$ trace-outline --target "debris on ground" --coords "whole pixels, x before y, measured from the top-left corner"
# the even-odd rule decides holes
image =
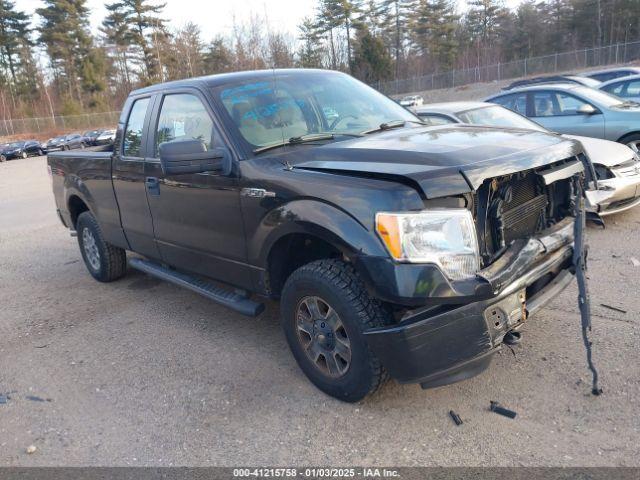
[[[630,260],[634,267],[640,267],[640,260],[634,257],[630,257]]]
[[[517,413],[514,411],[508,409],[500,405],[500,403],[495,401],[490,401],[490,410],[495,413],[502,415],[509,418],[513,419],[516,417]]]
[[[28,454],[32,454],[36,452],[37,448],[35,445],[31,445],[27,447],[26,452]]]
[[[620,313],[627,313],[627,311],[623,309],[609,305],[608,304],[600,303],[600,306]]]
[[[457,426],[459,426],[463,424],[463,421],[462,421],[460,416],[452,410],[451,411],[450,409],[449,414]]]
[[[6,395],[0,394],[0,404],[6,404],[9,398]]]
[[[29,395],[25,397],[27,400],[38,402],[50,402],[53,401],[49,398],[45,399],[37,396],[31,395]]]

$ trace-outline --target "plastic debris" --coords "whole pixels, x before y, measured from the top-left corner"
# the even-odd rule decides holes
[[[602,303],[601,302],[600,306],[620,313],[627,313],[627,311],[623,309],[618,308],[613,306]]]
[[[8,400],[8,397],[5,395],[0,394],[0,404],[6,404]]]
[[[495,401],[490,401],[490,410],[495,413],[502,415],[509,418],[513,419],[517,416],[516,412],[508,409],[500,405],[500,403]]]
[[[463,424],[463,422],[459,415],[452,410],[451,411],[450,409],[449,414],[457,426],[459,426]]]
[[[27,447],[26,452],[28,454],[32,454],[36,452],[37,451],[37,447],[35,445],[31,445]]]
[[[630,257],[630,260],[634,267],[640,267],[640,260],[634,257]]]

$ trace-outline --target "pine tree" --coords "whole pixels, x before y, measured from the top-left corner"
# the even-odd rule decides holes
[[[30,31],[29,22],[29,18],[24,12],[16,10],[15,3],[9,0],[0,0],[0,66],[4,71],[8,70],[11,78],[11,81],[15,86],[18,82],[17,73],[24,58],[20,55],[24,47],[31,47],[32,43],[29,37]]]
[[[322,68],[322,48],[320,43],[322,35],[311,18],[305,18],[302,23],[298,28],[300,32],[299,40],[302,41],[298,51],[298,66],[305,68]]]
[[[400,67],[404,51],[404,47],[407,35],[407,26],[409,22],[409,18],[416,5],[414,0],[382,0],[380,3],[380,13],[384,30],[385,36],[388,40],[387,42],[395,60],[395,79],[399,78],[400,74]]]

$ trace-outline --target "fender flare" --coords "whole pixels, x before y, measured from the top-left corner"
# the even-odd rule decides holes
[[[262,220],[252,235],[247,247],[249,262],[262,268],[267,268],[269,255],[275,243],[286,235],[298,233],[311,235],[327,242],[339,250],[348,257],[359,255],[386,256],[386,251],[381,241],[377,238],[376,234],[345,211],[334,205],[316,200],[300,199],[281,205],[269,212]]]

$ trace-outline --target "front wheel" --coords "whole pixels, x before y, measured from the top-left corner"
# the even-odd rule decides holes
[[[5,162],[7,159],[5,155],[3,154],[1,155],[0,156],[0,162]]]
[[[337,260],[319,260],[300,267],[287,280],[282,293],[281,304],[281,320],[288,344],[299,366],[314,385],[327,394],[343,401],[356,402],[375,392],[384,382],[387,376],[380,362],[369,348],[363,334],[365,330],[384,325],[387,321],[388,315],[378,303],[369,297],[361,280],[350,264]]]
[[[21,158],[24,159],[26,159],[28,156],[27,152],[25,151],[24,150],[21,154]]]
[[[623,138],[621,142],[624,143],[633,150],[636,154],[640,154],[640,134],[633,134]]]
[[[126,272],[126,254],[125,250],[110,244],[104,240],[100,227],[95,218],[89,211],[81,213],[76,224],[78,242],[84,262],[91,275],[97,280],[103,282],[110,282],[118,279],[124,276]]]

